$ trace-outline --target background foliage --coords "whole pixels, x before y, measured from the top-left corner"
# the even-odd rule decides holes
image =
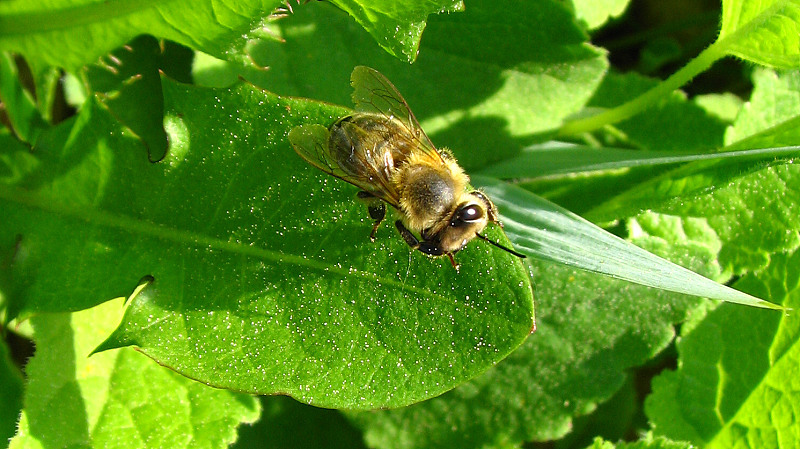
[[[798,320],[795,314],[700,299],[599,276],[584,269],[674,290],[662,280],[674,275],[692,293],[755,304],[755,299],[695,278],[655,255],[758,298],[794,309],[800,308],[800,176],[796,164],[800,94],[799,1],[630,2],[348,1],[280,4],[276,1],[153,2],[128,0],[109,1],[0,2],[0,113],[0,291],[5,337],[0,356],[0,433],[14,448],[87,447],[521,447],[796,447],[797,441]],[[351,187],[311,169],[291,151],[285,136],[292,127],[311,122],[329,124],[351,107],[349,73],[359,63],[377,68],[397,85],[436,144],[452,148],[461,163],[500,205],[511,242],[532,255],[525,263],[477,241],[457,255],[462,271],[410,251],[386,224],[373,244],[366,238],[370,224]],[[617,239],[554,204],[564,207],[626,239]],[[631,243],[650,252],[637,260]],[[501,230],[492,228],[489,236],[506,242]]]

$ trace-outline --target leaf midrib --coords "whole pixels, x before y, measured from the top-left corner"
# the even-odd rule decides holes
[[[227,241],[190,231],[177,229],[102,211],[95,208],[78,205],[69,205],[54,201],[50,198],[44,198],[35,192],[0,184],[0,198],[26,207],[81,220],[85,222],[157,238],[182,244],[216,249],[236,254],[278,262],[284,262],[324,272],[337,274],[343,277],[358,276],[367,280],[395,287],[399,290],[410,292],[447,303],[449,299],[434,292],[401,282],[389,277],[351,267],[344,268],[317,260],[258,247]]]

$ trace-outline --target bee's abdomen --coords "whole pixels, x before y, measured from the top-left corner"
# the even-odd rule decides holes
[[[402,164],[409,149],[404,146],[407,140],[393,140],[391,136],[396,135],[399,128],[394,121],[379,120],[372,116],[363,114],[344,117],[330,127],[329,147],[335,164],[351,176],[363,178],[378,174],[388,181],[396,164]]]
[[[358,139],[359,134],[353,130],[357,130],[352,123],[352,117],[348,116],[334,124],[330,130],[330,135],[329,146],[334,163],[349,175],[358,177],[368,172],[371,167],[370,162],[365,156],[365,150],[364,143]]]

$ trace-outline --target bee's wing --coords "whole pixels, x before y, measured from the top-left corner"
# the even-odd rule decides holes
[[[310,164],[327,173],[350,183],[396,207],[399,205],[399,195],[389,179],[389,174],[376,165],[375,161],[364,158],[362,154],[358,153],[349,156],[362,156],[359,160],[355,161],[355,169],[347,170],[336,161],[341,159],[332,154],[328,144],[330,136],[329,130],[322,125],[311,124],[296,127],[291,130],[288,136],[290,142],[297,153]]]
[[[342,178],[346,175],[338,166],[328,150],[329,130],[323,126],[316,124],[296,126],[288,133],[288,138],[295,151],[304,159],[311,164],[321,170],[329,174]]]
[[[354,89],[352,96],[357,111],[362,112],[382,115],[389,119],[394,118],[400,121],[408,131],[408,136],[417,142],[416,151],[420,151],[437,160],[443,160],[442,156],[424,132],[403,97],[391,82],[379,72],[366,66],[356,66],[353,71],[351,77],[351,83]]]

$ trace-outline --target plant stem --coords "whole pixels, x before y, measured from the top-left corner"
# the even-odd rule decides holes
[[[590,117],[575,120],[565,123],[558,132],[559,138],[589,132],[610,124],[616,123],[636,115],[654,104],[660,99],[687,83],[696,76],[709,68],[712,64],[725,55],[724,46],[726,45],[719,40],[703,51],[686,65],[667,79],[648,91],[636,98],[619,106]]]

